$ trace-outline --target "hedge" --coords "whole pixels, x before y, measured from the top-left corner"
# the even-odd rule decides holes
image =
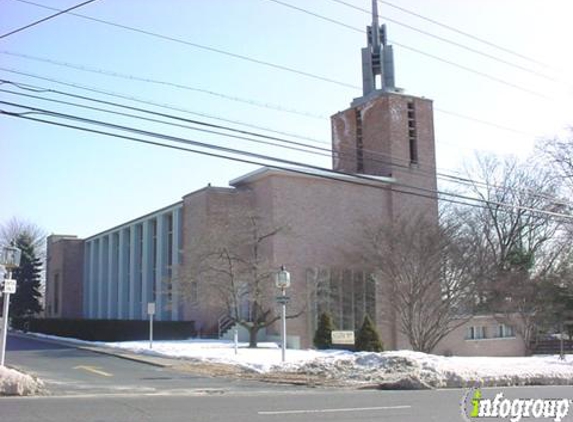
[[[11,318],[11,325],[14,329],[91,341],[107,341],[105,342],[144,340],[149,338],[149,320],[112,320],[90,319],[55,319]],[[154,321],[154,329],[153,338],[159,340],[173,340],[194,337],[196,333],[194,321]]]

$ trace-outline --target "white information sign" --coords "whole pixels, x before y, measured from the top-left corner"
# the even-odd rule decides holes
[[[147,311],[148,315],[154,315],[155,313],[155,303],[148,303],[147,306]]]
[[[3,292],[7,294],[14,294],[16,291],[16,280],[10,279],[5,279],[4,282],[4,287]]]
[[[331,334],[332,344],[349,345],[354,345],[355,343],[355,338],[354,331],[332,331]]]

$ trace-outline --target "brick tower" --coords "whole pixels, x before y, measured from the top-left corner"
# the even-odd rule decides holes
[[[349,108],[336,114],[331,117],[332,130],[333,168],[339,171],[378,176],[390,176],[397,179],[393,189],[426,195],[435,196],[436,185],[435,150],[432,101],[424,98],[408,95],[401,89],[395,87],[393,53],[392,46],[387,44],[386,26],[378,24],[377,1],[372,1],[372,25],[367,28],[367,47],[362,49],[363,87],[363,95],[353,100]]]

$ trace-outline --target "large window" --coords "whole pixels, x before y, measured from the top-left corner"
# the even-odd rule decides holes
[[[365,316],[369,315],[373,321],[376,321],[376,285],[374,280],[365,272],[361,270],[322,268],[307,269],[307,277],[308,285],[313,287],[313,320],[315,325],[321,313],[326,312],[330,314],[336,329],[343,330],[354,330],[360,328]]]

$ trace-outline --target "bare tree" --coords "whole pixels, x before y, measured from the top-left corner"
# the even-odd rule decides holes
[[[457,226],[448,222],[440,226],[421,215],[408,220],[403,219],[391,226],[368,227],[366,231],[367,243],[367,255],[375,270],[375,276],[379,285],[388,292],[389,304],[397,320],[399,329],[408,339],[414,350],[430,353],[447,334],[467,321],[471,315],[473,302],[471,268],[468,264],[468,250],[464,243],[456,241]]]
[[[539,142],[536,149],[541,153],[542,162],[547,163],[550,165],[556,176],[562,180],[569,191],[573,191],[573,127],[569,127],[569,136],[564,138],[556,137],[552,139],[546,139]]]
[[[570,243],[563,219],[555,218],[537,211],[563,212],[566,208],[565,202],[559,198],[561,184],[550,172],[530,162],[521,163],[512,157],[502,161],[492,156],[478,156],[475,166],[469,170],[470,185],[467,192],[483,201],[481,206],[472,208],[460,207],[457,214],[468,239],[473,242],[472,265],[477,269],[476,280],[482,310],[496,314],[499,321],[512,325],[523,340],[527,351],[544,317],[543,312],[548,305],[542,292],[543,281],[569,247]]]
[[[204,298],[212,303],[223,307],[232,321],[248,330],[249,334],[249,347],[256,347],[258,332],[279,320],[280,316],[276,311],[274,283],[274,274],[279,270],[270,259],[269,244],[273,238],[285,234],[287,227],[278,225],[270,225],[255,213],[243,209],[227,216],[226,223],[213,226],[206,235],[197,242],[201,246],[191,276],[199,284]],[[302,314],[301,309],[286,318],[294,318]]]
[[[13,216],[10,220],[0,226],[0,246],[10,245],[17,238],[22,235],[24,235],[30,239],[31,245],[36,251],[38,256],[43,257],[45,253],[45,249],[46,233],[44,229],[32,222],[22,219]]]

